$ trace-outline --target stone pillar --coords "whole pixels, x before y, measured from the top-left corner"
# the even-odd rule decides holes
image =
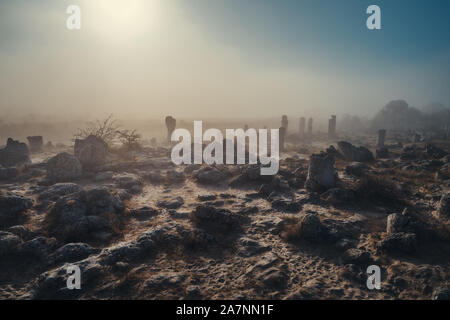
[[[286,115],[283,115],[282,118],[281,122],[281,126],[285,128],[287,132],[288,126],[288,119]]]
[[[332,115],[330,119],[329,119],[328,136],[330,138],[335,138],[336,134],[336,115]]]
[[[43,137],[41,136],[28,136],[27,139],[30,147],[30,151],[33,152],[39,152],[42,150],[43,144]]]
[[[384,147],[386,134],[386,130],[385,129],[382,129],[378,130],[378,137],[377,144],[377,148],[381,148]]]
[[[301,117],[299,123],[299,133],[300,139],[304,139],[305,135],[305,133],[306,119],[303,117]]]
[[[176,119],[170,116],[167,116],[165,119],[166,126],[168,134],[167,139],[169,145],[171,142],[171,136],[174,130],[175,130],[176,124]]]
[[[280,127],[279,130],[279,146],[280,152],[281,152],[285,150],[285,146],[286,128],[284,127]]]
[[[308,121],[308,136],[312,136],[312,130],[313,122],[313,118],[309,118]]]

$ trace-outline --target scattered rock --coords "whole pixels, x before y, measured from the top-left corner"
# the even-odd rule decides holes
[[[394,253],[398,252],[411,253],[415,251],[417,247],[418,243],[416,234],[411,233],[396,233],[389,235],[383,240],[378,244],[377,251],[387,253]]]
[[[368,166],[364,163],[360,162],[352,162],[346,166],[345,171],[350,174],[357,176],[361,176],[368,170]]]
[[[177,209],[181,207],[184,203],[184,201],[182,197],[178,197],[168,200],[160,200],[157,202],[157,206],[162,208],[171,209]]]
[[[208,166],[193,172],[194,177],[198,183],[205,184],[217,184],[221,183],[229,177],[227,173],[219,170],[214,167]]]
[[[342,258],[342,263],[345,264],[365,265],[369,265],[372,260],[371,256],[369,252],[354,248],[349,248],[351,249],[346,250],[343,255]]]
[[[31,163],[28,146],[24,143],[11,139],[13,138],[8,138],[6,147],[0,150],[0,165],[7,167],[11,167],[22,164]]]
[[[282,271],[277,268],[270,268],[264,272],[260,275],[260,279],[264,286],[272,290],[284,290],[287,286],[289,280],[289,276],[283,271]]]
[[[206,194],[202,195],[198,195],[199,202],[200,201],[213,201],[217,199],[217,196],[214,194]]]
[[[58,154],[52,158],[47,162],[47,174],[48,178],[54,181],[68,181],[79,178],[82,174],[82,170],[81,165],[79,161],[76,157],[64,152]]]
[[[351,143],[345,141],[341,141],[339,142],[338,143],[338,147],[339,151],[343,154],[344,158],[349,161],[364,162],[369,162],[374,160],[373,154],[366,148],[362,146],[358,147],[353,146]]]
[[[284,231],[282,235],[286,240],[298,240],[317,241],[321,239],[323,230],[322,225],[317,215],[307,213],[301,217],[298,223],[294,225],[288,225],[284,226]]]
[[[81,191],[82,189],[78,184],[72,183],[57,183],[53,185],[52,185],[39,194],[38,199],[39,200],[41,201],[46,200],[55,201],[61,197],[66,195],[75,193]]]
[[[211,206],[197,206],[195,210],[191,214],[191,218],[193,222],[201,226],[206,227],[214,227],[220,230],[227,231],[234,228],[239,227],[243,217],[237,214],[233,213],[228,210],[224,209],[217,209]]]
[[[113,176],[113,180],[115,183],[117,187],[125,189],[130,192],[134,194],[142,192],[143,185],[142,181],[137,175],[130,173],[121,173],[123,174],[118,174]]]
[[[412,219],[408,213],[407,209],[406,209],[401,213],[403,214],[396,213],[390,214],[387,218],[387,226],[386,231],[389,235],[391,234],[403,232],[404,233],[413,233],[417,231],[417,225]]]
[[[305,186],[307,190],[317,192],[322,192],[334,187],[336,186],[337,175],[334,166],[334,160],[331,156],[315,154],[316,155],[311,155],[308,171],[307,180],[306,178]]]
[[[74,152],[75,156],[77,157],[81,164],[84,169],[88,169],[105,164],[108,151],[108,145],[101,139],[93,135],[91,135],[84,139],[75,139]]]
[[[145,220],[153,217],[159,214],[159,213],[156,209],[146,206],[138,209],[136,209],[130,210],[130,215],[135,218],[141,220]]]
[[[17,249],[21,242],[20,238],[12,233],[0,231],[0,258],[13,254]]]
[[[92,247],[85,243],[69,243],[61,247],[54,252],[55,262],[59,263],[63,262],[63,263],[79,261],[84,259],[90,256],[90,255],[99,253],[100,250]]]
[[[20,252],[23,256],[27,258],[34,257],[34,258],[47,261],[49,256],[56,248],[56,238],[48,238],[41,236],[36,238],[23,243],[20,248]]]
[[[43,137],[41,136],[28,136],[27,139],[29,143],[31,153],[32,152],[38,152],[42,151],[43,143]]]
[[[19,195],[0,195],[0,219],[2,220],[15,218],[17,215],[22,213],[29,209],[33,206],[33,200]]]
[[[89,236],[95,236],[97,231],[106,230],[111,230],[112,224],[118,221],[118,217],[113,214],[123,212],[125,207],[121,201],[115,197],[105,188],[100,187],[89,190],[83,190],[79,192],[62,197],[57,201],[47,215],[46,220],[47,228],[52,235],[59,239],[73,241],[83,240]]]

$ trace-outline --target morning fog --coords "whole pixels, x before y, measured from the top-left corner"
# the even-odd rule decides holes
[[[202,121],[194,121],[194,135],[192,140],[191,132],[186,129],[175,129],[171,135],[171,142],[180,142],[172,148],[171,157],[173,163],[177,165],[184,164],[200,164],[204,163],[209,164],[246,164],[246,158],[248,158],[248,164],[255,164],[259,163],[262,165],[260,171],[261,175],[275,175],[279,169],[279,129],[270,129],[270,145],[268,142],[268,129],[255,129],[251,128],[244,131],[244,129],[225,129],[225,140],[221,130],[213,128],[207,129],[203,134],[203,126]],[[204,147],[204,142],[210,143]]]

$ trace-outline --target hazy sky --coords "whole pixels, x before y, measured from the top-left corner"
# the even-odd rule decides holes
[[[285,114],[293,116],[310,115],[327,117],[330,113],[372,115],[390,100],[404,99],[417,108],[434,101],[450,104],[450,0],[402,0],[388,1],[344,0],[64,0],[0,0],[0,114],[53,113],[60,115],[104,115],[112,112],[117,115],[163,116],[169,114],[179,117],[267,117]],[[77,31],[66,30],[66,7],[71,4],[80,5],[82,12],[82,29]],[[371,31],[366,28],[366,8],[372,4],[380,5],[382,12],[382,30]]]

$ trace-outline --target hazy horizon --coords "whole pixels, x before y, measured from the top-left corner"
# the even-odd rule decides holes
[[[450,26],[447,14],[450,3],[439,0],[440,5],[429,6],[423,1],[377,1],[382,10],[382,30],[370,31],[365,27],[367,1],[347,1],[343,4],[332,1],[225,1],[99,0],[95,1],[77,0],[65,1],[45,0],[37,2],[18,0],[0,3],[0,116],[14,117],[32,114],[89,119],[115,114],[118,118],[137,117],[161,118],[169,114],[177,118],[196,119],[218,118],[229,119],[262,119],[287,115],[291,117],[310,116],[326,120],[330,114],[349,114],[372,116],[391,100],[404,99],[412,106],[419,108],[434,101],[450,106],[450,45],[446,35]],[[78,31],[66,30],[66,7],[71,4],[80,5],[82,12],[82,28]]]

